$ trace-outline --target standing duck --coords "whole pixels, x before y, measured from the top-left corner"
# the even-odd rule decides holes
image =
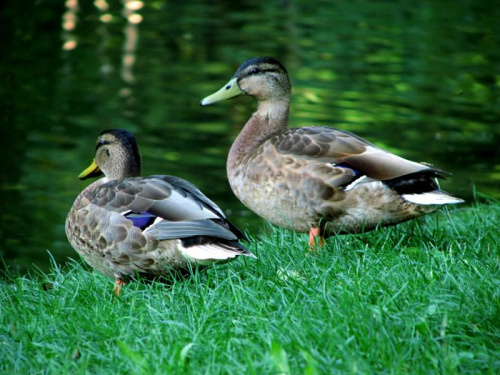
[[[285,67],[276,59],[268,57],[257,57],[244,62],[237,70],[232,79],[218,91],[202,100],[201,105],[207,105],[242,94],[254,97],[257,101],[257,109],[247,122],[231,147],[227,161],[228,180],[235,195],[250,209],[273,224],[300,232],[309,232],[309,243],[313,248],[319,235],[321,245],[323,237],[345,233],[357,233],[372,230],[379,226],[394,225],[435,211],[444,205],[462,203],[462,199],[454,197],[439,189],[436,178],[442,178],[446,173],[430,166],[410,161],[383,150],[349,132],[326,127],[287,128],[289,120],[291,84]]]
[[[94,182],[81,192],[73,204],[66,221],[66,234],[70,243],[89,265],[105,275],[115,279],[115,293],[119,294],[119,288],[128,279],[138,276],[149,278],[166,274],[171,270],[186,270],[193,264],[206,265],[226,262],[241,255],[254,256],[238,241],[246,237],[226,219],[220,208],[203,194],[196,186],[181,178],[165,175],[154,175],[145,178],[141,177],[141,158],[134,136],[128,131],[121,129],[111,129],[103,132],[98,136],[93,163],[78,176],[83,180],[104,173],[104,177]]]

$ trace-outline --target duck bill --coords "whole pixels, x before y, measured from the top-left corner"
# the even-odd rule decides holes
[[[87,167],[83,172],[82,171],[78,177],[79,179],[84,180],[89,178],[96,177],[102,174],[102,172],[96,163],[94,159],[92,163],[89,167]]]
[[[237,83],[237,79],[236,77],[232,79],[218,91],[211,95],[203,99],[200,104],[203,106],[209,105],[216,102],[234,97],[239,95],[243,93],[243,92],[239,87]]]

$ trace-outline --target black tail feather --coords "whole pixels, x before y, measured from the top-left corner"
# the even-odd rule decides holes
[[[416,194],[439,190],[439,187],[436,178],[446,179],[444,175],[449,173],[441,171],[439,170],[429,169],[388,180],[382,182],[400,194]]]

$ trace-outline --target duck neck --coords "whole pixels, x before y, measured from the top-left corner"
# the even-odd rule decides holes
[[[288,98],[272,101],[260,101],[257,109],[245,125],[233,144],[228,155],[227,166],[228,175],[235,170],[241,163],[244,158],[250,156],[254,150],[258,148],[261,144],[272,136],[286,130],[289,119],[289,114],[290,100]]]

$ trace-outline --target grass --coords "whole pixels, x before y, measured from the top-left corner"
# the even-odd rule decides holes
[[[164,373],[215,374],[435,373],[500,373],[500,275],[499,269],[500,205],[492,203],[438,213],[421,220],[356,236],[343,236],[329,239],[326,247],[317,255],[307,254],[307,236],[273,228],[251,243],[258,260],[246,259],[192,274],[184,279],[172,280],[171,284],[136,282],[125,286],[119,299],[113,296],[113,281],[90,271],[77,261],[62,269],[55,265],[50,273],[21,277],[7,276],[2,282],[0,293],[0,372],[6,374],[55,373],[156,374]]]

